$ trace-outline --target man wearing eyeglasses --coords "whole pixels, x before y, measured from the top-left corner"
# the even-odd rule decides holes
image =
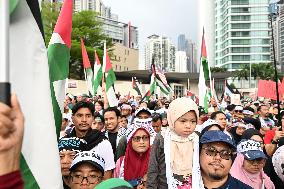
[[[206,131],[202,136],[200,140],[200,164],[201,174],[203,181],[203,183],[206,189],[239,189],[253,189],[230,175],[229,172],[231,168],[233,160],[232,160],[236,149],[235,145],[231,138],[222,131]]]
[[[105,163],[104,159],[93,151],[85,151],[79,153],[75,156],[70,168],[70,178],[69,176],[70,182],[70,188],[73,189],[92,189],[102,181],[104,173],[104,169]]]

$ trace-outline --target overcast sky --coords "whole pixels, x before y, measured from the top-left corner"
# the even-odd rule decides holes
[[[138,27],[139,33],[139,40],[140,46],[144,44],[147,37],[153,34],[163,35],[171,38],[172,42],[176,44],[177,42],[177,36],[180,34],[185,34],[189,38],[196,42],[197,34],[197,0],[103,0],[104,4],[111,7],[112,13],[118,14],[119,20],[126,23],[131,20],[131,24]]]

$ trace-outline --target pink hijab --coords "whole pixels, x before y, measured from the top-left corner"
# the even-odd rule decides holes
[[[231,168],[230,173],[233,177],[239,180],[255,189],[262,189],[262,186],[263,182],[266,189],[275,189],[275,187],[273,183],[270,179],[264,172],[263,170],[258,173],[254,174],[252,174],[248,172],[243,168],[244,158],[243,154],[239,153],[238,154]]]

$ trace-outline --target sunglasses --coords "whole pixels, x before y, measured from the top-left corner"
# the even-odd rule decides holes
[[[206,154],[209,156],[213,157],[217,156],[218,153],[222,159],[228,160],[232,159],[233,154],[232,151],[228,150],[223,150],[219,151],[215,149],[217,148],[211,147],[205,147],[201,149],[204,149]]]
[[[234,110],[234,112],[239,113],[243,113],[243,111],[241,110]]]
[[[145,142],[149,140],[149,136],[145,135],[141,136],[135,136],[131,139],[136,142],[140,142],[142,138],[143,143],[144,142]]]

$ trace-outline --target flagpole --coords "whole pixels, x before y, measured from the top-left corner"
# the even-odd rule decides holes
[[[10,1],[5,0],[1,0],[0,7],[0,58],[0,102],[2,102],[8,105],[10,105],[10,88],[11,88],[9,80],[9,3]]]
[[[84,72],[85,80],[87,92],[87,95],[89,93],[88,84],[86,73],[85,68],[83,68]]]

